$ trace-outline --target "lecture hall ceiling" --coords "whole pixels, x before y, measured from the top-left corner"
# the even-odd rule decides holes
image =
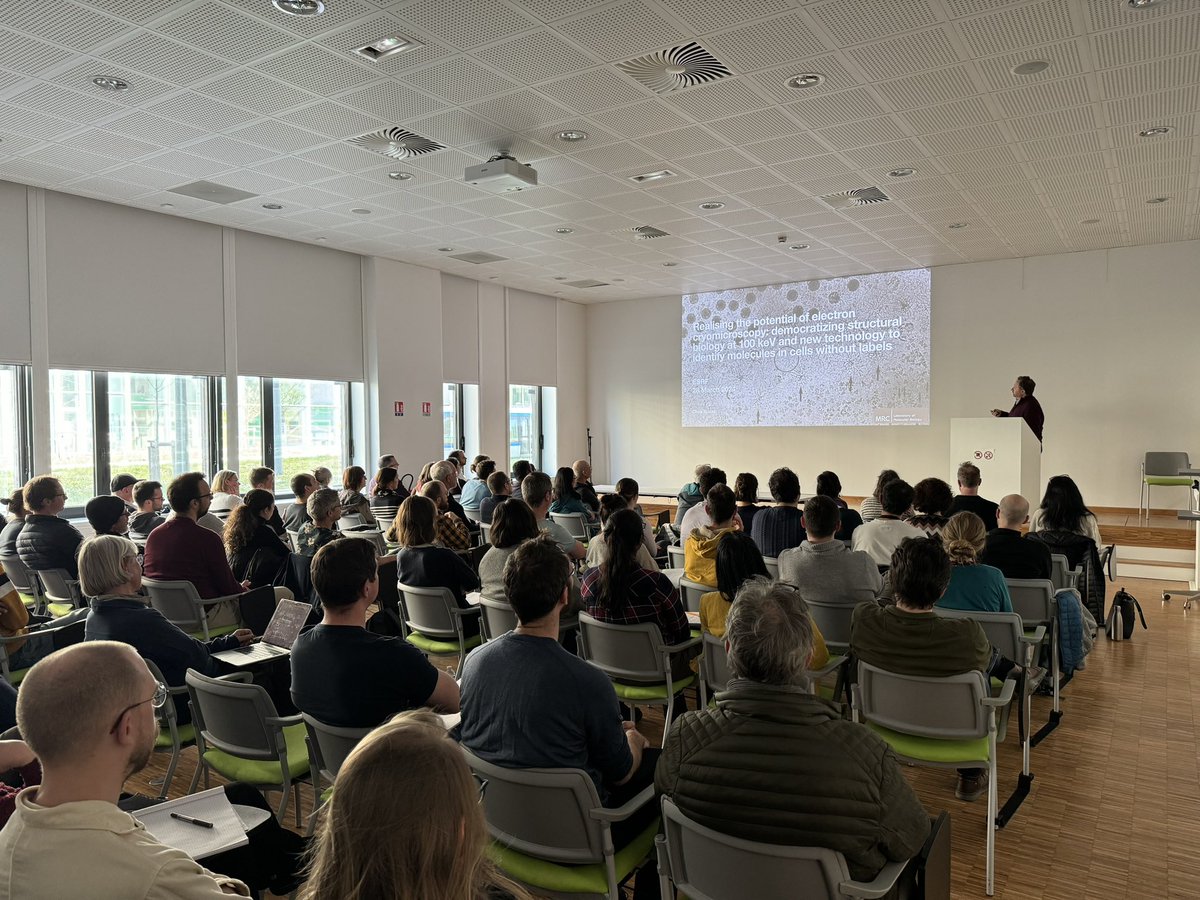
[[[394,258],[504,285],[591,302],[794,280],[1200,238],[1200,0],[1162,0],[1136,10],[1125,0],[490,0],[325,0],[321,17],[290,16],[261,0],[10,0],[0,7],[0,179],[360,253]],[[462,172],[502,150],[537,169],[539,187],[500,196],[465,183]],[[445,148],[398,161],[360,148],[349,139],[396,127]],[[171,191],[196,180],[211,182],[253,195],[225,205]],[[352,52],[388,36],[412,39],[416,49],[371,61]],[[891,199],[844,208],[846,193],[870,186]],[[121,79],[129,88],[115,92],[92,84],[96,75]],[[477,251],[505,258],[477,265],[453,257]],[[811,87],[789,87],[789,78],[820,74]],[[673,175],[637,184],[630,177],[663,170]],[[586,132],[587,140],[564,142],[560,132]]]

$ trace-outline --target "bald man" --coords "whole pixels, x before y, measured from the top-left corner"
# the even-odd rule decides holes
[[[1002,497],[996,515],[997,526],[988,533],[984,550],[979,562],[1000,569],[1006,578],[1037,579],[1049,579],[1051,575],[1051,554],[1047,545],[1039,541],[1025,539],[1020,530],[1021,526],[1029,522],[1029,503],[1021,494],[1012,494]]]
[[[22,737],[42,764],[42,785],[27,788],[17,795],[14,814],[0,834],[0,899],[21,896],[75,896],[98,900],[124,900],[128,898],[216,898],[251,895],[245,883],[210,872],[181,851],[162,845],[131,815],[116,806],[125,780],[146,766],[158,734],[155,712],[169,696],[133,649],[122,643],[98,641],[74,645],[43,659],[30,670],[18,693],[17,718]]]
[[[575,487],[582,501],[586,505],[595,513],[599,513],[599,499],[591,481],[592,469],[590,462],[584,458],[574,461],[572,467],[576,482]]]

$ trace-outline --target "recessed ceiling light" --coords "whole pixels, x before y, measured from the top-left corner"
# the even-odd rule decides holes
[[[1094,224],[1098,224],[1102,221],[1097,218],[1092,218],[1090,219],[1080,220],[1080,224],[1090,225]]]
[[[372,213],[372,210],[365,208],[352,208],[350,211],[351,213],[359,215],[368,215]]]
[[[388,173],[388,177],[393,180],[404,181],[410,180],[414,177],[411,173],[404,171],[394,171]]]
[[[1128,0],[1128,5],[1134,9],[1144,9],[1157,4],[1161,0]]]
[[[1156,126],[1154,127],[1148,128],[1139,132],[1139,136],[1144,138],[1164,135],[1168,134],[1173,130],[1171,126]]]
[[[1168,200],[1171,198],[1163,196],[1151,198],[1146,201],[1147,204],[1160,204],[1168,202]]]
[[[1031,76],[1042,72],[1049,68],[1051,64],[1049,61],[1041,60],[1033,60],[1018,64],[1012,67],[1011,72],[1016,75],[1021,76]]]
[[[92,83],[96,86],[106,90],[115,91],[127,91],[130,87],[129,83],[119,77],[113,76],[101,76],[92,77]]]
[[[712,201],[699,204],[699,208],[703,210],[716,210],[724,208],[725,204],[723,202],[713,201]]]
[[[567,227],[561,227],[555,229],[556,233],[561,234],[569,234],[573,233],[574,229]]]
[[[906,167],[894,169],[888,172],[888,176],[897,178],[910,176],[915,173],[915,169]]]
[[[808,89],[822,84],[825,80],[825,75],[818,73],[801,73],[788,78],[786,82],[787,87],[795,89]]]
[[[589,136],[588,132],[577,130],[566,130],[557,132],[556,139],[563,142],[578,142],[587,140]]]
[[[289,15],[305,17],[320,16],[324,11],[324,3],[319,0],[272,0],[272,5],[278,10]]]
[[[639,183],[661,180],[667,178],[675,176],[675,173],[669,170],[659,170],[656,171],[630,176],[629,180]]]
[[[446,246],[448,247],[441,247],[437,248],[439,252],[453,252],[454,248]]]
[[[665,267],[674,267],[678,265],[677,262],[664,262],[663,265]]]
[[[262,204],[262,208],[269,210],[280,210],[284,208],[281,204],[273,203],[266,203]]]
[[[395,35],[382,38],[367,45],[353,49],[352,52],[369,60],[376,61],[421,47],[423,44],[415,39],[404,35]]]
[[[969,227],[969,223],[960,222],[956,223],[953,223],[947,226],[950,229],[954,230],[963,229]]]
[[[808,249],[810,245],[804,244],[793,244],[789,246],[789,250],[798,251]]]

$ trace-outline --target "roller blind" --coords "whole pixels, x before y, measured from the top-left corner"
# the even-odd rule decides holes
[[[478,282],[457,276],[442,274],[442,290],[443,382],[479,383],[479,340],[480,336]]]
[[[0,323],[0,363],[30,363],[31,357],[29,302],[27,207],[26,187],[0,181],[0,308],[4,309]]]
[[[557,302],[555,298],[509,288],[507,295],[509,382],[515,384],[557,385]]]

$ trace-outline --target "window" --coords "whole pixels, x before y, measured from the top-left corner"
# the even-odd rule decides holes
[[[28,426],[29,370],[27,366],[0,365],[0,492],[6,497],[26,482],[30,475],[29,431]]]
[[[290,379],[271,379],[273,408],[273,457],[271,466],[277,474],[277,486],[286,490],[287,479],[298,471],[310,471],[317,466],[326,466],[338,473],[349,464],[350,433],[348,387],[345,382],[336,382]]]
[[[153,375],[135,373],[107,373],[104,377],[107,383],[109,470],[111,474],[127,472],[139,478],[149,478],[166,484],[182,473],[199,470],[211,476],[208,378],[203,376]]]
[[[250,483],[249,473],[252,469],[263,465],[264,458],[262,398],[263,394],[263,379],[250,376],[239,376],[238,443],[238,454],[240,462],[239,478],[248,491]]]
[[[537,468],[541,469],[541,453],[542,443],[540,413],[540,398],[541,390],[538,386],[518,385],[509,385],[509,470],[517,459],[529,460]]]
[[[479,388],[478,384],[443,383],[443,458],[447,458],[452,451],[459,448],[463,449],[469,460],[480,453],[479,416]]]
[[[51,468],[53,473],[61,482],[68,497],[68,508],[81,510],[87,500],[97,494],[96,450],[94,421],[93,378],[91,371],[52,370],[50,377]]]

